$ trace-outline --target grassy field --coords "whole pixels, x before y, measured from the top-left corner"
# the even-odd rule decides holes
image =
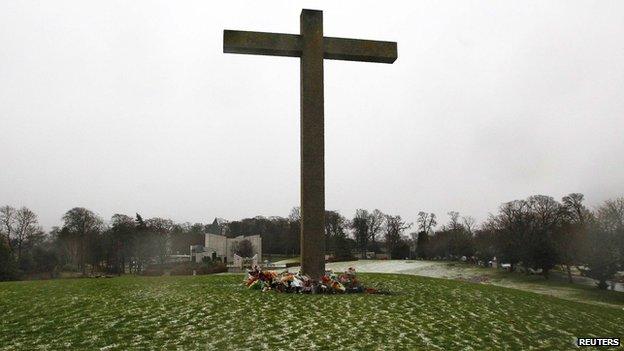
[[[542,275],[527,275],[517,272],[511,273],[498,269],[480,267],[470,264],[457,262],[439,261],[377,260],[362,260],[348,262],[328,263],[327,267],[336,271],[343,271],[349,267],[354,267],[358,272],[381,273],[397,273],[478,282],[528,291],[575,301],[611,307],[622,310],[624,306],[624,291],[606,291],[597,289],[594,282],[586,278],[576,276],[574,284],[568,283],[566,274],[559,272],[552,272],[549,279],[545,279]],[[291,267],[291,271],[297,271],[299,267]]]
[[[494,349],[573,349],[576,336],[624,337],[624,310],[580,303],[523,291],[487,285],[398,274],[359,274],[368,285],[391,289],[396,295],[289,295],[246,290],[241,284],[242,275],[221,275],[186,277],[126,277],[106,279],[75,279],[0,283],[0,350],[59,350],[63,349],[106,350],[148,349],[213,350],[340,349],[367,350],[390,349],[411,350],[460,349],[471,350]]]

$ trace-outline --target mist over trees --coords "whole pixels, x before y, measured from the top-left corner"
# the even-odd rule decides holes
[[[376,209],[371,212],[364,209],[357,209],[353,218],[349,223],[349,227],[352,231],[359,252],[363,255],[368,251],[378,252],[380,248],[378,244],[380,240],[380,236],[384,225],[385,215],[380,210]]]
[[[384,235],[386,250],[390,255],[391,257],[400,258],[408,258],[410,255],[410,248],[408,243],[403,234],[405,230],[409,229],[412,225],[412,223],[407,223],[398,215],[395,216],[391,215],[385,215],[384,231]]]
[[[484,262],[489,262],[496,258],[499,263],[507,263],[511,265],[510,269],[515,270],[519,267],[525,272],[538,271],[547,278],[554,267],[561,266],[572,283],[572,267],[576,268],[583,275],[598,280],[597,286],[602,289],[607,289],[607,280],[612,279],[616,272],[624,270],[624,198],[606,201],[594,211],[590,211],[583,203],[583,194],[573,193],[562,198],[560,202],[551,197],[542,195],[531,196],[526,199],[510,201],[501,205],[497,213],[492,215],[478,227],[474,226],[474,221],[467,217],[461,219],[457,212],[449,212],[449,222],[433,233],[419,232],[416,255],[424,259],[445,259],[450,260],[464,258]],[[419,224],[429,217],[423,212],[419,217]],[[428,227],[419,225],[419,230]]]
[[[330,260],[351,260],[381,253],[394,259],[461,260],[485,265],[492,260],[510,265],[510,270],[537,272],[547,278],[553,269],[561,269],[572,282],[573,270],[596,280],[599,288],[604,289],[617,272],[624,270],[624,198],[606,201],[593,211],[585,207],[583,194],[572,193],[558,201],[549,196],[537,195],[504,203],[482,223],[477,224],[474,218],[450,210],[441,226],[437,214],[419,211],[415,223],[408,223],[399,215],[384,213],[378,209],[357,209],[350,219],[337,211],[326,211],[324,244]],[[269,217],[259,216],[232,221],[216,218],[210,223],[178,223],[166,218],[144,218],[140,215],[115,214],[107,221],[88,209],[79,207],[68,210],[62,217],[61,225],[45,233],[39,224],[37,215],[27,207],[17,208],[4,206],[0,208],[0,280],[57,277],[60,271],[87,274],[102,272],[117,274],[144,272],[150,265],[165,265],[172,256],[188,254],[190,245],[204,244],[204,233],[222,234],[229,237],[259,235],[263,238],[263,252],[266,258],[299,255],[300,210],[295,206],[287,217]],[[244,256],[250,249],[244,240],[236,250]]]

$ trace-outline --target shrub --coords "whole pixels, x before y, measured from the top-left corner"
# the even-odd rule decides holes
[[[14,280],[18,278],[18,274],[17,265],[14,259],[8,246],[0,238],[0,281],[10,280]]]
[[[66,263],[62,268],[62,271],[67,272],[79,272],[79,270],[78,266],[70,263]]]
[[[192,262],[185,262],[177,264],[170,272],[171,275],[192,275],[194,269],[198,275],[218,273],[227,272],[227,268],[226,265],[220,262],[215,262],[212,261],[200,264]]]
[[[193,265],[194,267],[195,263],[189,262],[183,262],[176,265],[171,269],[170,274],[171,275],[192,275]]]
[[[225,264],[219,262],[209,265],[203,264],[199,266],[197,270],[197,274],[211,274],[218,273],[227,272],[227,268]]]
[[[164,269],[160,266],[149,266],[140,274],[147,276],[160,276],[164,274]]]
[[[337,257],[332,256],[327,259],[326,262],[339,262],[354,261],[358,260],[358,258],[352,255],[347,256]],[[300,263],[297,263],[293,266],[297,266],[301,264]],[[288,267],[288,263],[286,266]]]

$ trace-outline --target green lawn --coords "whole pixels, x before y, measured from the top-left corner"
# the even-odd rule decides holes
[[[511,273],[499,271],[489,275],[493,284],[501,285],[519,289],[541,293],[575,301],[583,302],[613,307],[624,311],[624,292],[608,290],[600,290],[595,285],[591,285],[576,283],[570,284],[562,273],[558,278],[555,274],[551,274],[551,278],[545,280],[542,276],[536,275],[527,275],[520,273]]]
[[[569,301],[528,292],[488,285],[406,275],[382,274],[358,274],[367,284],[396,291],[397,295],[296,295],[269,293],[247,290],[241,285],[242,275],[221,275],[186,277],[126,277],[107,279],[77,279],[0,283],[0,350],[52,350],[79,349],[92,350],[163,349],[198,350],[295,349],[411,350],[420,349],[573,349],[576,336],[624,337],[624,310]]]
[[[478,267],[466,263],[450,262],[444,262],[449,272],[455,271],[458,275],[469,279],[471,277],[488,277],[488,283],[548,295],[570,300],[595,304],[614,307],[624,311],[624,292],[598,289],[595,284],[569,283],[565,274],[561,272],[554,271],[550,274],[550,278],[546,279],[541,275],[528,275],[518,272],[513,273],[495,269]]]

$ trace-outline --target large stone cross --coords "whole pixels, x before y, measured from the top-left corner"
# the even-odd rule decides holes
[[[301,103],[300,132],[301,154],[301,269],[313,279],[319,279],[325,271],[324,245],[325,215],[324,164],[324,104],[323,59],[330,59],[387,63],[393,63],[397,57],[397,43],[391,42],[324,37],[322,11],[303,9],[300,18],[300,35],[228,30],[224,30],[224,53],[248,54],[299,57],[300,61]]]

